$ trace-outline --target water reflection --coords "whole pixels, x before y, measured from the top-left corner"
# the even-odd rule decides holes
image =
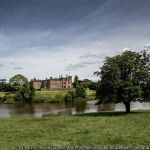
[[[10,114],[20,114],[18,115],[27,114],[34,114],[35,113],[35,109],[33,105],[34,104],[27,104],[21,103],[23,104],[16,104],[12,106],[13,105],[8,105],[8,107],[6,107],[10,110]]]
[[[77,102],[76,101],[75,106],[76,113],[84,113],[87,108],[87,102],[85,101],[79,101],[81,102]]]
[[[103,111],[110,111],[114,110],[115,106],[115,104],[100,104],[102,105],[98,105],[98,112]]]
[[[0,104],[0,117],[4,117],[21,116],[34,116],[39,117],[44,115],[45,114],[74,114],[91,112],[110,111],[125,111],[125,108],[123,104],[122,103],[116,104],[107,104],[95,105],[96,101],[87,101],[89,102],[83,101],[76,101],[78,102],[68,103],[49,104],[43,104],[45,103],[39,104]],[[150,109],[150,103],[143,103],[133,102],[135,103],[131,103],[131,110],[146,109]]]

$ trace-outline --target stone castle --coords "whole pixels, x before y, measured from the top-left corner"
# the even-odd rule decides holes
[[[72,76],[67,76],[65,77],[59,76],[59,78],[54,78],[50,77],[48,80],[47,78],[44,80],[40,80],[35,78],[30,81],[30,83],[35,89],[36,90],[42,90],[57,89],[69,89],[73,87],[72,84]]]

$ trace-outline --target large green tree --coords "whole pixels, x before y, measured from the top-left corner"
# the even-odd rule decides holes
[[[137,52],[127,51],[123,53],[123,54],[112,57],[107,57],[105,61],[103,66],[99,69],[101,70],[94,73],[101,77],[97,85],[96,95],[99,100],[99,103],[109,103],[111,102],[118,103],[122,102],[124,104],[126,108],[126,112],[129,113],[130,111],[130,105],[131,101],[139,101],[141,102],[146,101],[150,101],[150,55],[145,51]]]
[[[9,82],[11,86],[13,86],[17,91],[14,98],[16,101],[29,102],[31,102],[32,99],[35,94],[35,88],[34,90],[33,86],[30,85],[27,78],[22,75],[18,74],[14,76],[15,77],[10,78]]]

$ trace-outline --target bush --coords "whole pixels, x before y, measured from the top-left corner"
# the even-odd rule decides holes
[[[80,85],[76,87],[75,93],[76,97],[78,97],[85,98],[86,96],[86,91],[84,87]]]
[[[72,101],[75,97],[75,91],[74,90],[70,90],[69,92],[68,90],[68,95],[69,93],[72,97]]]
[[[21,95],[21,91],[17,91],[14,97],[14,100],[17,101],[23,101],[23,96]]]
[[[72,100],[72,95],[70,93],[69,95],[69,91],[65,96],[64,98],[65,102],[71,102]]]
[[[28,85],[24,85],[24,86],[19,88],[19,89],[16,93],[14,97],[15,102],[16,101],[29,102],[33,101],[32,100],[34,95],[35,95],[35,90],[31,87],[33,86]]]

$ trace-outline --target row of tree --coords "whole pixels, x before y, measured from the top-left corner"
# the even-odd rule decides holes
[[[83,86],[86,90],[87,88],[91,90],[96,90],[96,88],[97,82],[94,82],[88,79],[80,80],[79,79],[77,75],[76,75],[74,79],[74,83],[73,84],[74,88],[75,88],[80,85],[81,86]]]

